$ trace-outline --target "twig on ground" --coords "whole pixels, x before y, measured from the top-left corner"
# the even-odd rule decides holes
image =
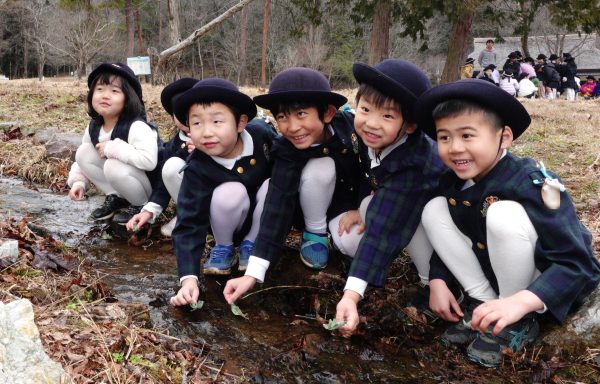
[[[275,286],[262,289],[250,293],[240,298],[240,300],[243,300],[255,294],[276,289],[313,289],[321,291],[327,291],[327,289],[311,286],[307,286],[287,285],[283,285],[279,286]]]

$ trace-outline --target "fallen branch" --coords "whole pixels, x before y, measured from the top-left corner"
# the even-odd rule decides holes
[[[306,286],[286,285],[284,285],[280,286],[275,286],[262,289],[248,294],[240,298],[243,300],[255,294],[276,289],[313,289],[321,291],[327,291],[327,289],[319,288],[320,287]]]

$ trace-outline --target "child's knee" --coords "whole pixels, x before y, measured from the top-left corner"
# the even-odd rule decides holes
[[[336,174],[335,163],[333,159],[329,157],[324,157],[322,158],[315,158],[308,161],[302,172],[301,183],[308,182],[316,183],[322,185],[335,183]]]
[[[178,157],[170,157],[164,164],[161,173],[162,178],[165,183],[171,182],[177,179],[182,180],[182,174],[179,173],[180,169],[185,165],[185,161]]]
[[[100,158],[96,149],[91,143],[82,143],[78,148],[75,156],[75,160],[80,166],[83,164],[88,164],[100,160]]]
[[[242,183],[236,182],[228,182],[222,184],[213,191],[211,202],[211,210],[215,209],[221,212],[228,212],[237,210],[241,207],[249,206],[249,197],[246,188]]]
[[[104,164],[103,169],[104,175],[107,181],[112,184],[124,181],[126,181],[129,174],[127,169],[129,166],[120,161],[116,159],[107,159]]]
[[[425,206],[422,213],[422,223],[424,227],[429,228],[433,227],[439,224],[441,220],[441,216],[440,215],[447,212],[449,216],[449,213],[446,200],[443,196],[438,196],[429,201]]]
[[[511,237],[517,234],[524,234],[529,235],[535,232],[531,221],[522,205],[514,201],[507,200],[494,203],[488,207],[486,215],[486,231],[497,236]]]

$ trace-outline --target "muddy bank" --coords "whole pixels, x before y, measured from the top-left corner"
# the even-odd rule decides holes
[[[361,304],[360,312],[364,317],[359,334],[347,340],[322,329],[322,320],[333,317],[344,283],[349,260],[336,256],[325,272],[317,274],[306,269],[298,259],[296,251],[288,250],[267,275],[268,284],[258,286],[238,304],[248,319],[234,315],[222,297],[222,290],[227,278],[206,278],[204,298],[207,304],[200,310],[180,309],[168,305],[168,299],[177,289],[176,264],[170,240],[153,237],[142,246],[132,246],[112,233],[106,225],[93,223],[87,219],[89,212],[104,199],[98,195],[78,204],[71,202],[66,195],[28,188],[17,180],[1,179],[0,184],[0,217],[18,217],[29,215],[29,225],[38,234],[56,236],[78,251],[85,261],[81,268],[88,270],[96,284],[88,301],[95,322],[110,321],[104,333],[115,337],[104,359],[70,360],[64,356],[86,356],[78,343],[62,345],[52,320],[70,329],[70,338],[74,340],[87,334],[75,326],[67,327],[73,316],[57,310],[55,317],[42,317],[42,333],[47,332],[45,343],[64,366],[84,372],[95,364],[109,366],[140,378],[140,382],[182,382],[182,378],[223,382],[298,383],[357,383],[372,382],[405,383],[470,382],[482,380],[486,382],[561,382],[556,380],[572,380],[588,382],[600,378],[596,352],[572,357],[537,345],[510,359],[498,370],[485,369],[467,362],[460,349],[443,347],[438,339],[445,326],[441,322],[430,324],[405,306],[413,293],[416,276],[406,260],[400,259],[395,263],[385,288],[372,290]],[[77,296],[71,287],[73,297],[66,297],[65,304],[81,312],[82,306],[72,298]],[[169,375],[158,375],[156,367],[170,367]],[[75,382],[94,382],[89,376],[82,374]],[[124,318],[133,321],[122,328],[116,328]],[[123,361],[128,351],[137,358]],[[33,295],[33,299],[47,306],[45,301]]]

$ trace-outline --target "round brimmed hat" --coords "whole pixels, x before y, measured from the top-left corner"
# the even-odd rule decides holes
[[[181,78],[171,83],[165,87],[161,93],[161,97],[160,97],[162,106],[169,115],[173,115],[173,107],[174,99],[178,96],[182,94],[194,86],[199,80],[192,78]]]
[[[355,63],[352,68],[355,79],[361,84],[365,83],[373,87],[387,96],[398,101],[401,105],[406,107],[405,111],[412,111],[418,97],[426,91],[431,88],[431,84],[426,74],[418,67],[412,63],[401,59],[386,59],[373,67],[362,63]],[[412,120],[412,116],[406,116],[407,119]]]
[[[247,115],[249,120],[255,117],[257,110],[255,105],[251,98],[238,90],[237,86],[227,80],[219,78],[207,78],[196,82],[194,86],[182,94],[178,96],[177,101],[173,106],[173,112],[177,119],[188,126],[188,113],[190,108],[193,104],[205,102],[207,103],[214,102],[219,102],[236,108],[243,114]]]
[[[557,60],[558,58],[559,57],[555,54],[551,54],[549,58],[550,61]]]
[[[492,83],[478,79],[466,79],[455,82],[444,84],[433,88],[423,94],[419,99],[415,107],[415,112],[418,126],[428,135],[435,140],[436,136],[435,122],[432,117],[432,113],[436,106],[442,102],[453,99],[464,100],[468,100],[486,107],[498,114],[504,124],[510,127],[513,133],[513,138],[516,139],[524,132],[531,122],[531,119],[527,111],[520,102],[516,98]]]
[[[570,53],[563,53],[563,59],[566,61],[574,61],[574,59]]]
[[[509,59],[514,59],[512,58],[517,59],[518,57],[518,56],[516,52],[511,52],[508,56]]]
[[[88,85],[88,88],[91,88],[93,82],[102,72],[107,72],[118,75],[127,80],[134,90],[138,96],[141,102],[142,100],[142,88],[140,83],[137,77],[131,68],[125,64],[115,61],[108,61],[101,64],[92,71],[88,77],[87,81]]]
[[[513,71],[508,69],[503,72],[503,76],[508,77],[513,77]]]
[[[465,62],[467,64],[473,64],[475,60],[473,60],[475,59],[470,57],[466,59]]]
[[[317,103],[330,104],[338,108],[347,103],[347,98],[341,95],[331,91],[331,87],[326,77],[320,72],[313,69],[301,67],[292,67],[279,72],[272,80],[269,86],[269,90],[267,94],[259,95],[253,98],[254,102],[259,106],[272,111],[276,110],[281,103],[285,103],[299,101],[308,101]]]
[[[536,59],[539,60],[546,60],[547,58],[547,56],[543,54],[539,54]]]
[[[494,69],[495,71],[496,66],[494,64],[491,64],[487,65],[484,69],[484,71],[487,71],[489,69],[493,71]]]
[[[588,80],[594,80],[594,81],[596,80],[595,76],[591,75],[589,75],[585,78]]]

